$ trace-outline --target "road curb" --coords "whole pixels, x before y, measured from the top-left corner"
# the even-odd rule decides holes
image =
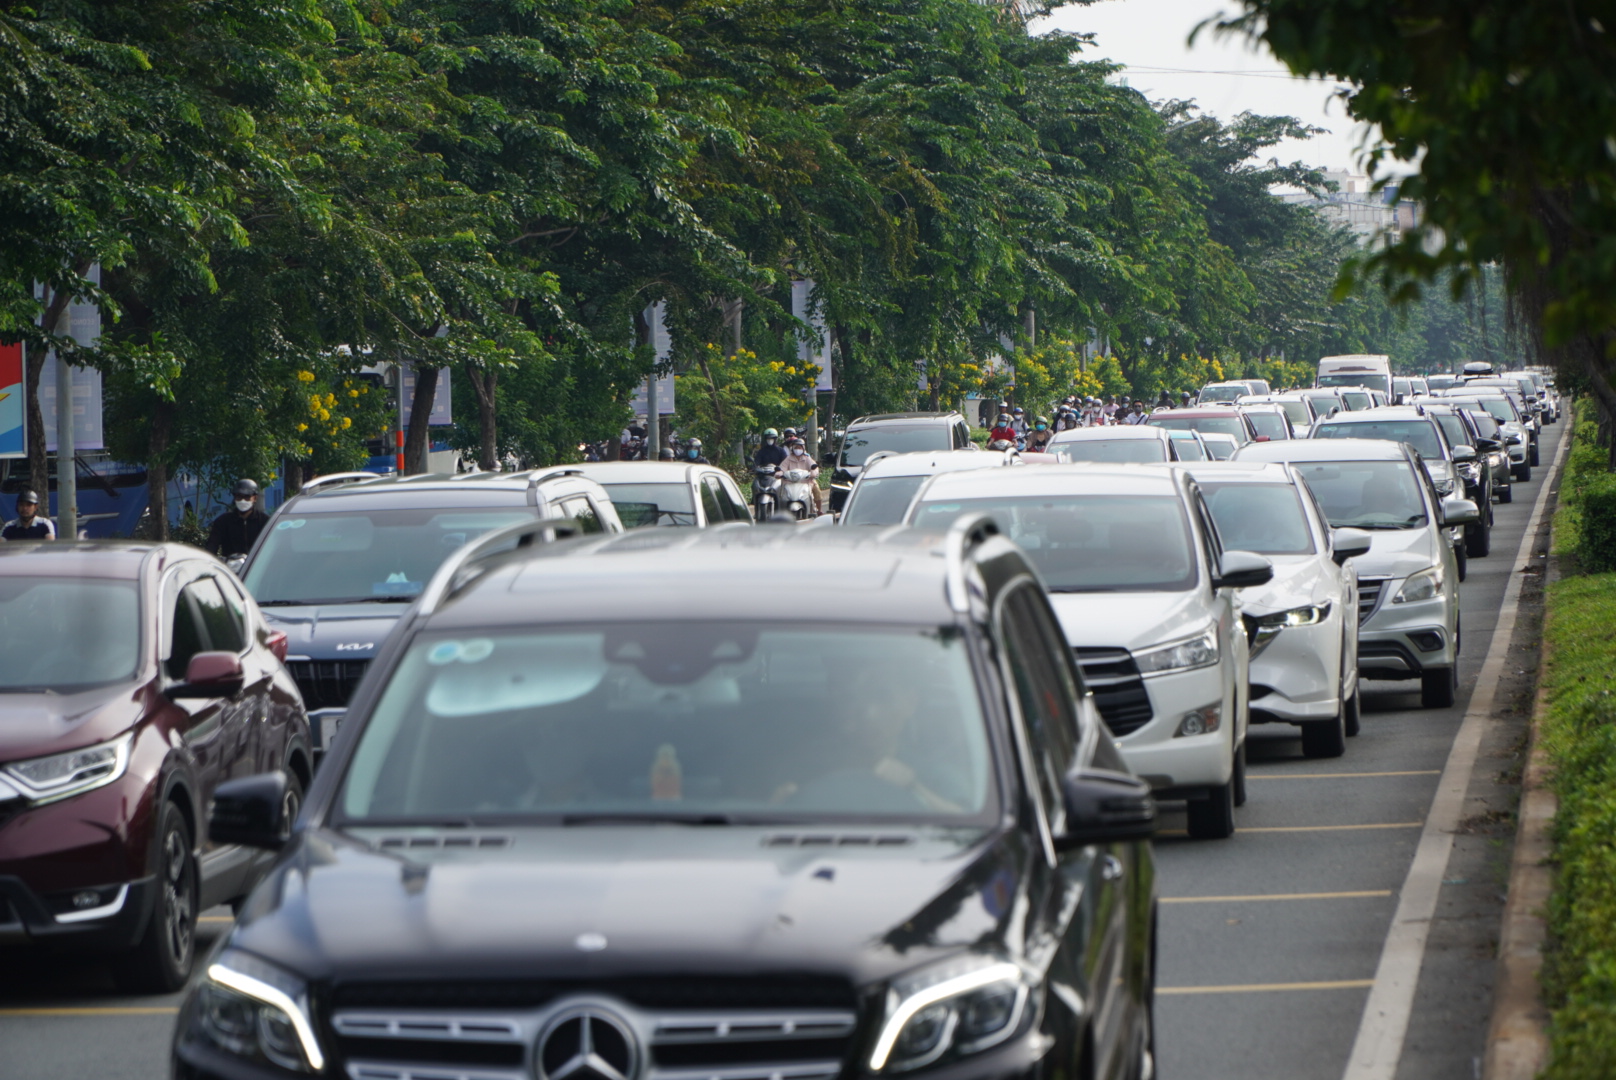
[[[1529,738],[1528,761],[1523,775],[1516,833],[1500,935],[1493,1005],[1481,1075],[1483,1080],[1534,1080],[1549,1063],[1549,1011],[1542,1001],[1540,976],[1548,933],[1546,913],[1553,882],[1551,830],[1558,803],[1549,783],[1547,754],[1541,744],[1540,722],[1546,706],[1544,684],[1547,650],[1540,652]],[[1554,532],[1551,514],[1544,580],[1545,616],[1548,588],[1560,579],[1559,561],[1553,554]],[[1564,472],[1551,478],[1558,486]],[[1575,437],[1568,429],[1566,439]]]

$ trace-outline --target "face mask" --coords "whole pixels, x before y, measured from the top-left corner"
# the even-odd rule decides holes
[[[245,513],[251,510],[253,506],[253,500],[237,499],[234,504],[235,508],[240,512]]]
[[[1046,424],[1040,423],[1035,425],[1036,430],[1041,431],[1046,430]]]

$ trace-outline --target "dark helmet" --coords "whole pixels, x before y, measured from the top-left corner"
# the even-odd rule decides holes
[[[33,504],[37,506],[40,500],[36,492],[31,489],[24,489],[18,494],[16,502],[20,506],[24,504]]]
[[[237,481],[233,489],[233,495],[237,498],[252,498],[258,496],[260,492],[259,486],[253,479],[243,478]]]
[[[658,459],[668,461],[674,460],[675,456],[671,448],[664,447],[659,452]]]

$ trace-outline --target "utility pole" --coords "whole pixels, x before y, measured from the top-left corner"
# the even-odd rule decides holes
[[[56,377],[57,469],[58,509],[57,534],[60,539],[77,540],[76,485],[76,454],[73,429],[74,409],[71,365],[58,354],[56,361]]]
[[[646,460],[658,460],[661,447],[660,435],[659,386],[658,373],[653,369],[648,378],[647,401],[647,420],[646,429],[647,435]]]

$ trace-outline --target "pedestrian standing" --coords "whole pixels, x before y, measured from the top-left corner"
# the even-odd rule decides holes
[[[269,517],[259,508],[260,496],[259,486],[253,479],[243,478],[238,480],[233,489],[233,508],[220,515],[212,524],[204,549],[222,558],[247,554],[261,533]]]
[[[32,489],[24,489],[18,496],[16,506],[18,517],[6,523],[0,530],[0,538],[6,541],[51,540],[57,539],[54,524],[48,517],[38,516],[39,497]]]

